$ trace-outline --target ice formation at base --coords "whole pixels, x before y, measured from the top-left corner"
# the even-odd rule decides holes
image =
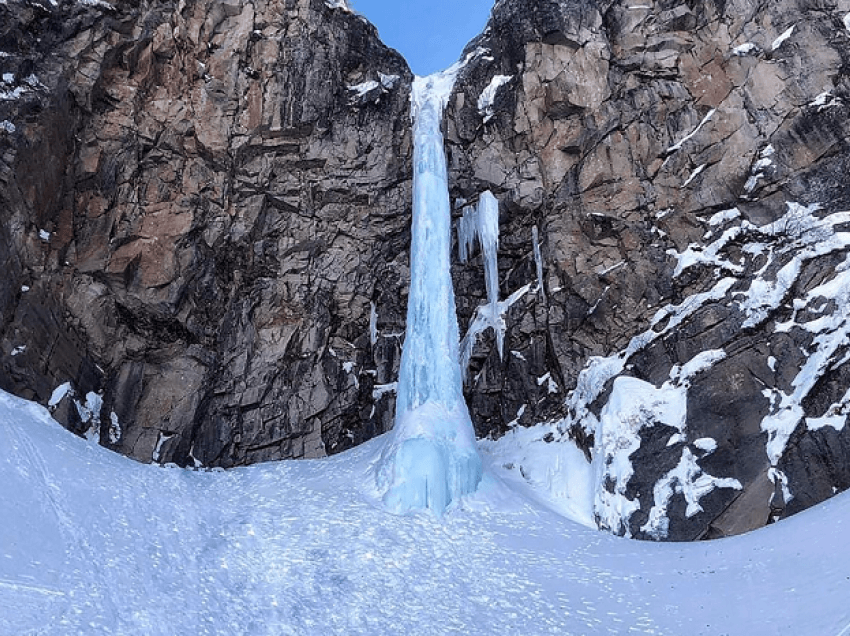
[[[439,514],[452,502],[476,489],[481,479],[483,470],[470,417],[463,397],[458,352],[459,335],[450,269],[451,221],[446,165],[441,128],[443,108],[459,65],[444,72],[415,80],[413,90],[414,136],[414,174],[410,293],[408,298],[407,329],[398,381],[395,425],[378,463],[377,482],[388,509],[400,513],[427,508]]]

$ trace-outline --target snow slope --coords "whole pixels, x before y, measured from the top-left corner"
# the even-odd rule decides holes
[[[382,509],[370,472],[383,442],[379,439],[332,459],[268,464],[229,471],[197,471],[137,464],[65,431],[39,406],[0,393],[0,635],[127,634],[139,635],[404,634],[650,634],[841,635],[850,633],[850,564],[846,535],[850,522],[850,496],[845,495],[752,534],[714,542],[682,545],[639,543],[588,529],[545,508],[513,481],[500,479],[492,465],[478,493],[454,505],[442,519],[427,513],[396,517]],[[492,443],[482,446],[486,458],[499,454]]]

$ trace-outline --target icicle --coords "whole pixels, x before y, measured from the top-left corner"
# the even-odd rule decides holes
[[[479,200],[477,212],[477,226],[476,230],[484,258],[485,278],[491,325],[495,331],[499,356],[503,357],[503,347],[505,327],[498,310],[499,293],[497,256],[499,237],[499,225],[498,202],[491,192],[485,191]]]
[[[414,138],[414,170],[410,292],[408,300],[406,337],[402,354],[397,393],[395,426],[377,465],[377,484],[384,491],[383,500],[391,510],[401,513],[417,509],[429,509],[439,514],[454,500],[477,489],[483,470],[470,417],[463,397],[458,352],[459,337],[450,269],[451,219],[446,162],[441,131],[442,113],[458,67],[448,71],[428,78],[416,78],[413,88]]]
[[[499,227],[498,201],[490,191],[485,191],[480,197],[476,208],[466,206],[457,226],[459,260],[464,263],[469,259],[476,240],[480,245],[483,256],[487,297],[487,310],[483,316],[477,314],[470,325],[462,346],[461,367],[465,376],[473,344],[480,333],[489,326],[494,329],[499,355],[503,358],[505,323],[499,311],[498,257]]]
[[[462,263],[466,263],[470,257],[475,243],[478,212],[474,206],[464,206],[462,216],[458,222],[457,230],[458,236],[458,253],[459,259]]]
[[[369,324],[370,342],[372,347],[374,347],[377,341],[377,311],[375,302],[371,300],[370,305],[370,319]]]
[[[541,254],[540,250],[538,228],[535,223],[532,228],[533,253],[535,261],[538,285],[539,290],[544,303],[547,302],[545,291],[543,284],[543,271]]]

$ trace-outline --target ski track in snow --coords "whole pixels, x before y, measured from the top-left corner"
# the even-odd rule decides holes
[[[0,634],[230,635],[573,634],[795,634],[840,634],[850,620],[850,563],[842,523],[850,520],[850,499],[846,495],[755,533],[734,539],[685,545],[637,543],[585,528],[546,509],[491,475],[476,493],[440,518],[428,513],[397,517],[382,509],[370,474],[381,440],[327,460],[278,462],[228,471],[195,471],[138,464],[64,431],[40,407],[0,393],[0,500],[4,521],[0,529]]]

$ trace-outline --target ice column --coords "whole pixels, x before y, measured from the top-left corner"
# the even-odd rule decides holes
[[[535,262],[538,285],[539,290],[544,303],[547,302],[543,281],[543,271],[541,254],[539,242],[539,234],[537,225],[535,224],[532,228],[533,251]]]
[[[496,335],[498,351],[501,357],[503,353],[504,330],[499,311],[498,303],[499,297],[498,272],[497,256],[499,237],[499,225],[498,202],[491,192],[485,191],[479,199],[477,233],[484,258],[485,280],[491,324],[493,325]]]
[[[407,315],[407,326],[398,384],[395,424],[378,464],[377,481],[387,507],[399,514],[420,508],[442,513],[453,500],[476,489],[482,477],[482,466],[469,414],[462,393],[462,380],[458,357],[459,335],[450,269],[451,224],[446,165],[441,128],[442,112],[456,73],[455,69],[415,80],[413,88],[414,140],[414,165],[411,276]]]

